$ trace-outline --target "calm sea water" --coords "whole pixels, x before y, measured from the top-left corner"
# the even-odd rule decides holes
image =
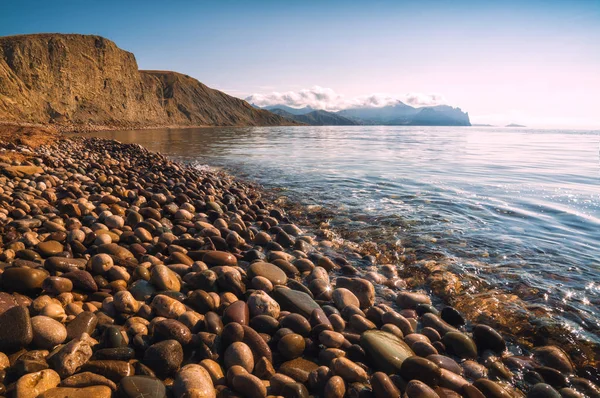
[[[96,134],[124,142],[135,142],[179,160],[224,168],[233,173],[256,181],[268,188],[285,188],[284,194],[304,204],[325,206],[338,214],[331,222],[343,227],[359,240],[373,237],[398,240],[421,251],[444,254],[455,260],[459,272],[473,274],[510,291],[519,291],[529,302],[549,308],[579,334],[600,341],[600,152],[600,132],[473,127],[354,127],[207,128],[195,129],[104,132]]]

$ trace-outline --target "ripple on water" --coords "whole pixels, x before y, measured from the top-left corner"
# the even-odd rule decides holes
[[[343,127],[216,128],[130,132],[101,132],[97,134],[127,142],[136,142],[182,161],[209,164],[259,182],[267,188],[285,187],[288,198],[319,209],[323,206],[336,215],[330,224],[350,230],[359,239],[374,238],[413,244],[423,253],[442,253],[462,265],[462,272],[476,274],[490,283],[510,290],[522,285],[537,293],[525,297],[533,304],[544,304],[575,331],[599,342],[598,326],[600,295],[600,195],[599,132],[492,128],[398,127]],[[472,264],[475,260],[483,265],[477,267]]]

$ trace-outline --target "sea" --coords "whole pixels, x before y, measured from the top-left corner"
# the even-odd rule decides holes
[[[317,207],[329,209],[332,227],[344,230],[346,237],[360,241],[372,239],[393,241],[424,255],[444,256],[452,260],[453,272],[481,279],[498,288],[521,295],[530,304],[543,307],[581,338],[600,343],[600,131],[477,127],[336,126],[332,127],[273,127],[170,129],[98,132],[94,135],[142,145],[176,160],[188,162],[198,167],[218,168],[259,184],[311,209]]]

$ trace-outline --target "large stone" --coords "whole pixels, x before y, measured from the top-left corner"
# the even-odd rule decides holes
[[[538,361],[544,365],[558,370],[564,373],[569,374],[574,373],[574,367],[568,355],[560,348],[556,346],[545,346],[541,347],[538,347],[533,350],[534,356]]]
[[[81,371],[88,372],[101,375],[111,380],[116,383],[120,382],[122,378],[134,375],[134,367],[128,362],[116,360],[97,360],[93,361],[89,361],[82,366]]]
[[[276,287],[273,292],[273,296],[280,306],[282,310],[288,311],[294,313],[298,313],[308,319],[313,310],[321,307],[307,294],[299,291],[281,287]]]
[[[217,266],[228,265],[232,266],[237,265],[237,259],[231,254],[226,252],[220,251],[210,251],[203,254],[202,261],[209,266]]]
[[[113,256],[119,259],[123,260],[135,258],[134,257],[133,253],[129,250],[115,243],[109,243],[98,246],[98,253],[105,253]]]
[[[358,299],[353,293],[353,292],[345,288],[336,288],[333,292],[332,297],[335,305],[340,311],[350,305],[354,306],[358,308],[361,305]]]
[[[431,304],[431,298],[425,294],[421,293],[409,292],[402,292],[397,295],[396,302],[400,308],[407,309],[414,309],[420,304]]]
[[[36,398],[107,398],[111,398],[112,392],[110,388],[106,386],[89,386],[91,387],[79,388],[59,387],[48,390],[42,394]]]
[[[179,291],[181,287],[177,274],[164,265],[156,265],[151,272],[151,281],[154,286],[156,286],[158,290]]]
[[[71,341],[63,346],[56,352],[51,355],[47,360],[50,366],[63,378],[70,376],[78,369],[90,359],[93,353],[92,346],[96,345],[97,341],[84,332],[79,338],[71,340]]]
[[[18,304],[14,297],[10,294],[5,292],[0,292],[0,315],[1,315],[6,311],[11,308],[17,306]]]
[[[134,376],[124,377],[119,384],[118,395],[121,398],[166,398],[166,389],[164,384],[159,379],[148,376],[139,376]]]
[[[33,338],[33,331],[31,321],[28,310],[25,308],[20,306],[16,306],[9,309],[0,315],[0,352],[14,352],[30,344]]]
[[[32,166],[23,165],[19,166],[9,166],[2,169],[4,173],[8,176],[13,178],[15,177],[19,177],[23,178],[24,177],[43,173],[43,168],[36,166]]]
[[[57,345],[65,341],[67,337],[67,331],[64,325],[57,321],[47,316],[36,316],[31,319],[33,334],[33,343],[38,347],[44,349],[51,349]]]
[[[269,280],[274,285],[282,285],[286,283],[287,279],[285,272],[278,267],[276,265],[264,262],[256,262],[251,264],[248,270],[248,276],[250,279],[256,276],[260,276],[265,278]]]
[[[42,269],[23,267],[11,267],[5,269],[2,275],[2,284],[5,289],[22,293],[30,293],[39,291],[42,289],[43,281],[49,276],[48,272]]]
[[[44,267],[48,270],[52,272],[54,271],[67,272],[75,270],[85,270],[87,262],[86,259],[81,259],[62,257],[51,257],[46,259],[44,263]]]
[[[156,295],[152,301],[151,306],[156,314],[156,315],[164,317],[173,319],[177,318],[181,315],[186,311],[185,305],[169,296],[161,294]]]
[[[158,343],[151,345],[146,351],[144,355],[143,363],[149,367],[159,376],[164,377],[175,373],[179,368],[183,360],[183,350],[181,344],[175,340],[165,340]]]
[[[64,274],[63,277],[71,280],[73,284],[73,288],[76,290],[80,290],[86,292],[95,292],[99,289],[93,277],[89,272],[82,270],[74,270]]]
[[[64,246],[59,242],[53,240],[50,240],[39,243],[37,246],[38,252],[44,257],[50,257],[60,253],[64,250]]]
[[[365,279],[357,278],[338,277],[336,280],[336,288],[344,288],[350,290],[358,299],[360,303],[360,308],[368,308],[374,305],[375,297],[375,290],[373,284]]]
[[[223,311],[222,320],[225,325],[232,322],[238,323],[242,325],[247,325],[250,319],[250,315],[249,308],[245,301],[239,300],[231,304]]]
[[[403,363],[407,358],[415,355],[408,345],[402,340],[396,336],[390,333],[376,330],[371,330],[363,333],[360,339],[360,344],[363,349],[376,370],[380,370],[388,374],[398,374]]]
[[[474,342],[470,337],[463,333],[459,332],[447,332],[442,338],[442,342],[446,348],[448,353],[453,354],[463,359],[477,359],[477,348]]]
[[[101,375],[89,372],[81,372],[69,377],[65,379],[61,382],[61,387],[67,387],[82,388],[86,387],[103,385],[108,387],[114,391],[117,389],[116,384],[112,381]]]
[[[98,319],[95,314],[89,311],[85,311],[78,314],[72,321],[68,323],[67,328],[67,341],[77,338],[81,337],[84,333],[90,335],[93,333],[95,329],[98,322]]]
[[[303,383],[307,383],[310,373],[315,370],[319,367],[316,363],[302,358],[297,358],[290,361],[285,362],[279,367],[279,372],[285,375],[290,377],[298,382]]]
[[[35,398],[46,391],[59,385],[60,381],[60,377],[53,369],[46,369],[36,372],[27,374],[21,377],[17,382],[15,388],[15,398]]]
[[[182,368],[178,373],[173,384],[173,390],[175,398],[216,398],[216,392],[210,375],[206,369],[200,365],[194,364],[189,364]]]
[[[268,315],[276,319],[279,317],[280,311],[280,305],[272,298],[268,294],[261,290],[257,290],[250,294],[248,298],[247,303],[249,308],[250,314],[253,317],[260,315]]]

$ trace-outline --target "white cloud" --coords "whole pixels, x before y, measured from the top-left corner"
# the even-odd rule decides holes
[[[302,89],[298,91],[277,92],[273,92],[265,94],[253,94],[246,98],[247,101],[254,104],[262,107],[272,105],[285,105],[296,108],[301,108],[307,106],[317,109],[321,109],[333,111],[356,107],[381,107],[394,104],[398,101],[402,101],[406,104],[417,107],[424,106],[430,106],[446,104],[446,100],[442,95],[438,94],[410,93],[402,95],[393,95],[377,93],[366,96],[352,98],[348,98],[341,94],[337,93],[331,89],[318,86],[314,86],[309,89]]]

